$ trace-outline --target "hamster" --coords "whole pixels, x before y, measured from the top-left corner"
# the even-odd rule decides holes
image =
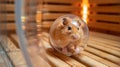
[[[78,47],[81,41],[81,35],[82,37],[81,32],[82,32],[80,26],[81,26],[81,22],[80,24],[78,20],[74,20],[74,21],[67,17],[66,18],[62,18],[62,22],[61,20],[60,23],[57,27],[57,29],[56,27],[54,31],[53,32],[53,37],[55,41],[54,41],[57,46],[57,48],[60,48],[63,53],[65,53],[69,52],[73,54],[74,53],[79,53],[80,49]]]

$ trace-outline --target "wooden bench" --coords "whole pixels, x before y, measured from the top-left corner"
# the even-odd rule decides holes
[[[115,36],[101,33],[94,32],[90,32],[90,36],[87,47],[85,49],[81,54],[69,57],[61,54],[61,53],[54,51],[51,47],[49,43],[48,37],[50,36],[46,33],[43,33],[41,37],[41,43],[46,47],[45,50],[47,50],[47,54],[46,55],[48,59],[47,60],[47,61],[44,60],[40,58],[41,55],[36,54],[33,49],[31,49],[30,55],[32,55],[32,60],[34,61],[33,65],[35,64],[39,67],[41,60],[49,66],[56,67],[69,67],[73,66],[78,67],[120,67],[120,37]],[[25,60],[24,60],[20,49],[15,47],[15,45],[16,43],[13,42],[13,40],[11,40],[11,37],[17,41],[15,42],[20,42],[18,40],[18,38],[16,34],[11,34],[9,39],[11,43],[11,46],[14,46],[14,47],[9,48],[11,49],[11,52],[9,54],[11,58],[12,59],[15,66],[17,67],[21,66],[19,67],[26,67]],[[16,49],[13,49],[14,48]]]

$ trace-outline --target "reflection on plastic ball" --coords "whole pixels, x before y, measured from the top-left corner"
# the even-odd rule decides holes
[[[57,51],[66,55],[69,56],[73,55],[78,54],[82,51],[83,51],[87,43],[89,33],[88,28],[85,22],[80,18],[74,15],[70,14],[62,16],[55,20],[55,21],[51,27],[50,30],[50,40],[51,46],[57,50]]]

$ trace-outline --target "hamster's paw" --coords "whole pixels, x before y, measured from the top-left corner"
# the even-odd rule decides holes
[[[78,48],[78,46],[75,50],[74,54],[78,54],[82,51],[85,50],[81,47]]]
[[[68,52],[67,49],[68,48],[62,48],[62,52],[66,54]]]

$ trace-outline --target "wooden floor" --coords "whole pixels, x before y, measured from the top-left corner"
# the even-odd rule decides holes
[[[36,67],[43,67],[40,65],[44,63],[48,66],[46,67],[120,67],[120,37],[115,36],[106,34],[98,33],[94,32],[90,32],[90,37],[88,42],[88,46],[84,49],[86,50],[81,53],[81,54],[69,57],[61,54],[57,52],[52,49],[51,48],[49,44],[48,39],[49,35],[47,33],[43,33],[41,37],[42,37],[41,43],[42,42],[46,48],[45,48],[47,52],[46,57],[47,55],[47,59],[43,60],[44,59],[40,56],[42,55],[36,54],[34,52],[34,48],[32,48],[28,51],[32,53],[29,55],[32,55],[33,65]],[[9,55],[10,57],[13,61],[15,67],[27,67],[27,66],[21,53],[20,49],[19,49],[14,45],[18,43],[18,37],[14,34],[13,34],[8,38],[10,43],[11,43],[9,47],[10,49]]]

